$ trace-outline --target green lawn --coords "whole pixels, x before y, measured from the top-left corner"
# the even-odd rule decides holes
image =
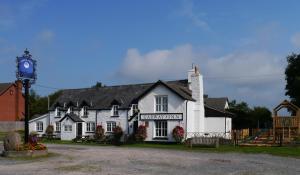
[[[293,157],[300,158],[300,147],[236,147],[229,145],[223,145],[218,148],[200,147],[196,147],[190,148],[184,145],[172,144],[166,145],[168,144],[156,144],[146,143],[144,144],[140,144],[124,145],[124,147],[128,147],[147,148],[170,149],[175,150],[191,151],[198,152],[205,152],[226,153],[241,153],[262,154],[269,154],[279,156],[288,156]]]
[[[165,149],[172,150],[190,151],[193,152],[204,152],[225,153],[239,153],[260,154],[267,154],[279,156],[284,156],[291,157],[300,158],[300,147],[285,147],[287,146],[281,147],[236,147],[229,145],[222,145],[218,148],[202,147],[196,147],[190,148],[182,144],[169,144],[149,143],[142,143],[138,144],[125,144],[119,147],[141,148]],[[86,143],[75,143],[71,141],[66,141],[54,140],[52,141],[44,141],[43,143],[67,144],[80,145],[102,146],[111,146],[108,144]]]

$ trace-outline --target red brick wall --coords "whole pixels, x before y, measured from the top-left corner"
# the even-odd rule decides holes
[[[2,94],[0,94],[0,121],[18,121],[24,119],[25,101],[24,97],[22,93],[22,86],[21,82],[16,82],[11,86]]]

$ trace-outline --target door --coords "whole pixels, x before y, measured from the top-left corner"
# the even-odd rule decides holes
[[[77,123],[77,137],[80,136],[82,136],[82,123]]]
[[[136,134],[138,129],[138,121],[134,121],[133,124],[133,133]]]

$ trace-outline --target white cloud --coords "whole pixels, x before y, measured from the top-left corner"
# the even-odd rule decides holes
[[[212,96],[229,96],[230,98],[239,99],[249,102],[252,104],[258,104],[272,106],[274,101],[282,97],[284,93],[284,70],[285,64],[279,56],[266,52],[234,52],[217,58],[206,56],[210,53],[205,53],[202,49],[198,49],[189,44],[185,44],[172,49],[160,50],[154,50],[143,54],[137,49],[128,49],[127,54],[116,77],[117,77],[128,82],[151,82],[159,79],[168,80],[180,79],[187,78],[187,72],[191,67],[193,63],[199,65],[201,73],[204,75],[205,91]]]
[[[300,48],[300,33],[298,33],[294,34],[291,38],[291,42],[295,47]]]
[[[199,13],[195,12],[195,6],[192,0],[186,0],[182,2],[184,3],[183,4],[182,15],[189,19],[194,25],[204,30],[209,30],[210,28],[207,22],[203,19],[205,15],[205,13]]]

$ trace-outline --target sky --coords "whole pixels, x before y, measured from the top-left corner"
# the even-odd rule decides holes
[[[15,82],[16,56],[21,56],[26,47],[37,61],[37,71],[38,81],[31,87],[41,95],[46,95],[60,89],[90,87],[98,81],[106,85],[114,85],[136,83],[153,82],[159,80],[174,80],[187,78],[187,72],[193,65],[198,65],[204,78],[204,91],[211,97],[227,97],[231,100],[244,101],[251,106],[265,106],[271,109],[285,99],[289,99],[285,95],[285,79],[284,70],[287,64],[286,57],[293,53],[299,53],[300,45],[299,1],[255,0],[250,1],[230,0],[226,1],[166,0],[134,0],[122,1],[112,0],[108,1],[92,0],[87,1],[79,0],[0,0],[0,82]]]

